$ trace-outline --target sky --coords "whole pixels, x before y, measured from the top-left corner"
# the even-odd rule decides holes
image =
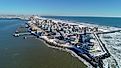
[[[31,14],[30,15],[34,14],[43,15],[65,16],[117,16],[121,17],[121,0],[0,0],[0,14],[23,14],[27,15]]]

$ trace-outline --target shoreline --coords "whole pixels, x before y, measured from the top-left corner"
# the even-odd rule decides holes
[[[54,42],[54,39],[49,39],[48,36],[41,37],[41,36],[37,35],[37,33],[35,32],[31,33],[34,35],[38,37],[39,38],[40,36],[43,41],[44,39],[44,43],[45,42],[50,45],[55,46],[50,48],[52,48],[61,49],[61,51],[63,47],[64,48],[63,50],[72,54],[74,55],[71,55],[77,58],[81,61],[84,61],[83,63],[87,65],[88,67],[92,67],[90,66],[94,67],[98,67],[99,64],[99,67],[103,67],[102,58],[105,57],[106,51],[102,49],[105,49],[103,48],[102,47],[102,43],[99,42],[101,41],[97,39],[99,39],[97,35],[98,31],[98,27],[96,30],[96,27],[89,27],[84,25],[80,25],[76,23],[71,23],[67,22],[67,25],[68,23],[71,27],[73,30],[73,28],[77,28],[75,27],[74,26],[78,26],[81,30],[82,27],[82,30],[85,28],[84,32],[82,32],[81,34],[79,33],[81,32],[77,33],[79,32],[76,33],[79,34],[80,36],[82,34],[83,35],[83,39],[84,38],[86,38],[86,33],[89,34],[87,33],[92,34],[93,34],[96,39],[96,41],[100,44],[98,45],[102,48],[100,49],[101,51],[100,53],[102,54],[98,54],[97,58],[95,54],[95,58],[94,56],[91,56],[91,54],[87,53],[86,49],[85,49],[84,49],[86,51],[83,51],[83,49],[81,49],[78,48],[74,46],[72,46],[72,44],[67,45],[65,44],[59,44],[56,42]],[[29,18],[32,20],[28,22],[28,24],[30,27],[31,28],[35,30],[38,30],[38,33],[43,31],[44,32],[46,33],[47,32],[37,26],[36,24],[40,24],[39,23],[39,17],[35,16],[34,18]],[[58,23],[63,24],[66,22],[60,20],[60,21],[55,20],[51,19],[48,19],[50,20],[43,18],[45,19],[41,18],[43,19],[40,18],[40,20],[45,20],[42,22],[40,22],[41,26],[43,23],[48,23],[49,21],[49,26],[51,22],[51,24],[51,26],[54,21],[54,23],[56,23],[56,27]],[[83,48],[83,45],[84,43],[84,48],[87,48],[85,46],[85,43],[87,46],[86,42],[83,43],[83,41],[80,47],[82,46]],[[89,28],[91,29],[87,32],[85,32],[86,31],[86,27],[88,31],[88,27]],[[92,33],[94,32],[90,30],[94,30],[95,33]],[[105,51],[104,52],[104,53],[101,52]],[[51,21],[53,21],[53,22],[52,23]],[[57,27],[60,28],[62,27]],[[67,49],[69,50],[64,50]],[[99,56],[101,55],[102,57]],[[32,24],[33,22],[33,26]],[[72,26],[74,27],[72,28],[72,27]],[[48,47],[50,47],[49,45]],[[100,30],[99,31],[100,33]],[[83,34],[82,33],[85,33]],[[83,57],[83,60],[82,59]]]
[[[44,42],[44,44],[45,44],[50,48],[57,49],[65,52],[65,51],[71,54],[71,56],[75,57],[85,64],[86,66],[90,68],[91,66],[91,68],[96,67],[96,68],[98,67],[102,68],[103,66],[103,62],[102,60],[111,56],[110,55],[109,53],[102,42],[99,37],[98,34],[99,33],[108,32],[107,30],[96,27],[92,26],[87,26],[83,24],[80,24],[67,21],[59,20],[60,21],[51,19],[44,18],[40,18],[36,16],[34,17],[30,17],[30,21],[27,22],[29,23],[25,23],[28,25],[28,30],[30,33],[38,38],[39,38],[39,40]],[[64,40],[58,39],[59,36],[64,36],[62,37],[70,38],[67,36],[73,36],[71,37],[76,38],[72,35],[75,35],[76,34],[77,39],[80,40],[79,38],[81,38],[83,39],[79,42],[82,43],[77,45],[77,46],[74,44],[69,43],[69,42],[64,43]],[[92,37],[93,37],[92,40],[94,42],[98,42],[94,44],[92,44],[95,47],[92,47],[91,51],[87,51],[88,49],[86,51],[86,46],[89,47],[91,45],[91,41],[90,43],[88,42],[84,42],[85,39],[89,40],[91,39],[87,38],[86,34],[89,34],[91,38]],[[65,30],[69,30],[70,32],[71,33],[65,32],[65,34],[61,31],[64,31],[64,28],[63,30],[58,29],[57,31],[55,28],[60,28],[62,29],[63,26],[61,25],[64,25]],[[73,33],[75,32],[72,30],[70,30],[67,28],[76,29],[78,32]],[[52,29],[54,33],[54,31],[55,31],[57,35],[53,35],[53,33],[51,36]],[[76,41],[75,41],[74,43],[80,43]],[[16,36],[19,36],[19,34],[16,34]],[[60,33],[60,35],[57,34]],[[74,42],[72,41],[71,41],[72,43]],[[88,32],[85,32],[86,31]],[[79,37],[80,36],[82,37]],[[96,48],[98,49],[95,49]],[[96,52],[93,52],[94,51]]]

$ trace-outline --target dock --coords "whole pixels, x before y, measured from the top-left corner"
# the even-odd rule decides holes
[[[26,33],[16,33],[15,36],[29,35],[33,35],[40,39],[45,41],[45,42],[51,46],[57,47],[59,48],[68,49],[74,52],[80,57],[82,58],[95,68],[100,67],[98,68],[103,68],[103,62],[102,60],[107,58],[110,57],[110,54],[105,46],[105,45],[101,40],[98,35],[99,34],[109,33],[111,32],[105,32],[98,30],[98,27],[90,27],[76,24],[72,23],[68,23],[60,22],[54,20],[42,18],[34,16],[33,16],[29,19],[28,23],[26,23],[28,30],[28,32]],[[118,30],[116,31],[112,31],[111,33],[114,32],[120,31]]]
[[[20,36],[31,35],[31,33],[16,33],[14,34],[13,35],[13,36],[18,37]]]

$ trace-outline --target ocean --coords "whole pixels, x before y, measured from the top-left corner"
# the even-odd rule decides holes
[[[22,20],[16,19],[0,19],[0,68],[84,68],[88,67],[84,64],[83,65],[83,61],[80,61],[76,58],[71,56],[70,53],[65,52],[47,47],[43,42],[35,38],[22,39],[24,38],[22,37],[18,37],[16,38],[12,36],[12,35],[16,30],[19,26],[23,25],[27,22]],[[86,25],[88,24],[90,26],[96,26],[107,29],[108,30],[120,29],[121,27],[121,18],[107,17],[82,17],[58,16],[41,16],[43,17],[58,20],[62,20],[75,23],[82,23]],[[105,68],[112,67],[121,67],[121,61],[118,60],[121,60],[121,32],[117,32],[115,33],[100,35],[101,40],[102,40],[108,49],[112,56],[104,61],[104,66]]]
[[[83,22],[91,24],[94,24],[106,26],[120,27],[121,27],[121,18],[116,17],[118,18],[115,17],[83,17],[69,16],[41,16],[43,17],[55,19],[59,19],[69,21],[76,22],[80,22],[78,23]]]

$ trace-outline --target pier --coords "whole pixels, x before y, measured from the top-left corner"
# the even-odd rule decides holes
[[[16,33],[12,35],[16,37],[20,36],[31,35],[31,33]]]
[[[72,23],[56,22],[58,21],[53,20],[40,18],[35,16],[32,16],[28,22],[28,23],[25,24],[28,25],[28,32],[26,33],[16,33],[15,36],[29,35],[33,35],[40,39],[44,40],[45,42],[51,46],[57,47],[59,48],[68,49],[76,53],[77,55],[85,60],[91,65],[96,68],[99,67],[99,68],[103,68],[103,64],[102,60],[107,58],[110,57],[110,54],[107,49],[103,43],[100,39],[98,35],[98,34],[102,34],[104,32],[102,31],[99,31],[97,27],[90,27],[76,24]],[[105,32],[104,33],[108,33],[110,32]],[[112,32],[114,32],[113,30]]]

